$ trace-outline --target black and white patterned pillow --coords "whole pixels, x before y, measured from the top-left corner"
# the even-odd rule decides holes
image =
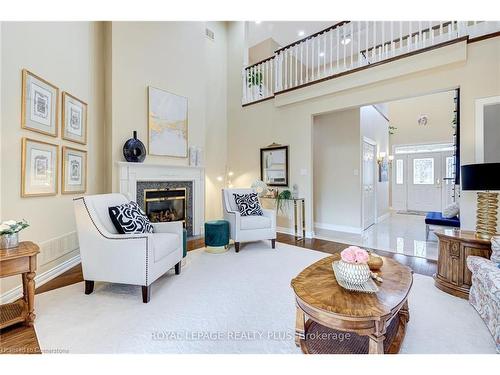
[[[258,196],[256,193],[240,194],[233,193],[236,205],[237,205],[241,216],[262,216],[263,214],[258,198]]]
[[[130,203],[126,203],[118,206],[109,207],[108,211],[111,219],[119,234],[130,234],[153,233],[153,227],[148,218],[136,202],[131,201]]]

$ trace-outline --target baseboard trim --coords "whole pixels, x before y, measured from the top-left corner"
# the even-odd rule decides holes
[[[388,212],[382,215],[377,218],[377,223],[379,223],[384,220],[390,217],[391,212]]]
[[[276,230],[277,232],[285,234],[294,235],[296,234],[292,228],[282,227],[277,227]],[[314,238],[314,232],[308,231],[306,231],[306,238]],[[299,236],[302,236],[302,231],[299,231]]]
[[[342,232],[357,234],[361,234],[363,230],[359,227],[348,226],[340,225],[329,224],[325,223],[315,222],[314,224],[316,228],[335,231]]]
[[[46,271],[35,276],[35,283],[36,287],[43,285],[49,281],[53,279],[77,265],[81,262],[80,254],[73,257],[50,269]],[[0,297],[0,304],[9,303],[21,298],[23,293],[22,289],[22,285],[20,285],[4,293]]]

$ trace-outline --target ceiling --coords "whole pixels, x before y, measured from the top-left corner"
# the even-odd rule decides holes
[[[255,45],[269,38],[273,39],[282,46],[287,45],[295,41],[322,30],[339,22],[340,21],[312,21],[308,22],[292,21],[263,21],[259,23],[252,21],[247,21],[247,46],[250,47]],[[299,36],[299,31],[303,31],[305,35]]]

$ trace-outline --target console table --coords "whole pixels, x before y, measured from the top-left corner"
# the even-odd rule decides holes
[[[474,231],[468,231],[447,229],[445,230],[434,231],[439,241],[439,251],[437,268],[437,272],[434,278],[436,287],[445,292],[461,298],[468,299],[472,274],[468,269],[466,263],[466,258],[470,255],[478,256],[488,258],[491,256],[491,244],[489,240],[481,239],[476,237]]]
[[[293,201],[294,209],[294,235],[296,240],[303,240],[306,238],[305,219],[305,198],[290,198],[283,200],[289,201]],[[302,237],[299,236],[299,230],[298,205],[299,201],[301,205],[301,225]],[[264,197],[266,196],[260,198],[275,200],[277,198],[269,197]]]
[[[34,309],[34,300],[35,284],[34,280],[36,268],[36,257],[39,252],[39,247],[32,242],[21,242],[18,247],[14,248],[0,250],[0,278],[21,274],[23,285],[23,298],[11,303],[5,304],[0,306],[0,330],[11,325],[24,321],[28,326],[32,326],[35,318]]]

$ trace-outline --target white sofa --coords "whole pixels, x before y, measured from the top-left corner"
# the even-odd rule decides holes
[[[129,284],[142,286],[142,295],[144,304],[150,301],[151,284],[175,265],[175,273],[179,275],[183,253],[183,227],[181,222],[153,223],[154,233],[136,234],[119,234],[110,218],[108,208],[129,202],[123,194],[105,194],[75,198],[74,205],[82,266],[86,294],[92,293],[94,286],[94,281]]]
[[[275,248],[276,232],[276,211],[267,209],[263,209],[264,216],[241,216],[233,194],[247,194],[256,191],[252,189],[222,189],[222,195],[224,218],[230,225],[230,236],[235,243],[235,251],[239,252],[241,242],[246,242],[264,240],[271,240],[271,245],[273,249]]]

